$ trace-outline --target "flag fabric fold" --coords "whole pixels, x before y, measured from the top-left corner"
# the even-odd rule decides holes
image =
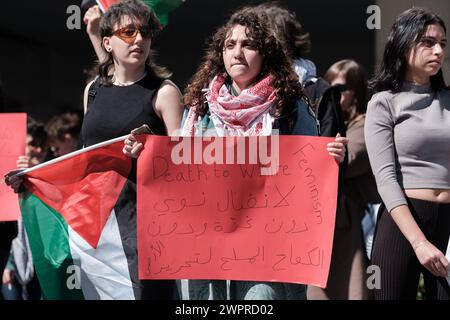
[[[121,137],[84,149],[24,171],[24,184],[26,191],[20,199],[22,217],[29,239],[36,270],[45,299],[135,299],[133,275],[136,271],[129,261],[133,248],[124,244],[124,230],[130,227],[119,225],[120,215],[125,207],[121,205],[132,167],[132,160],[122,153],[123,137]]]

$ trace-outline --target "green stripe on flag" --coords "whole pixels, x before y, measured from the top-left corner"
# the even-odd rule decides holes
[[[40,283],[44,299],[56,300],[57,299],[69,300],[74,299],[84,299],[82,291],[80,287],[80,274],[78,269],[75,265],[72,258],[69,245],[68,225],[59,213],[48,206],[33,194],[26,192],[20,202],[23,222],[26,229],[35,266],[35,270]]]
[[[168,19],[169,13],[176,9],[177,7],[181,5],[183,1],[181,0],[144,0],[144,1],[148,6],[152,8],[163,26],[168,24]]]

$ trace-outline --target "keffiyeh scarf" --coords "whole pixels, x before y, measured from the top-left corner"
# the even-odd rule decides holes
[[[219,136],[247,136],[270,135],[272,130],[274,119],[270,112],[275,106],[275,90],[271,84],[272,78],[270,75],[262,79],[250,88],[244,90],[237,96],[233,96],[229,91],[225,83],[226,78],[222,75],[218,75],[212,80],[206,93],[206,97],[211,115],[210,117]],[[183,135],[191,136],[195,135],[195,124],[198,117],[195,108],[190,108],[183,130]]]

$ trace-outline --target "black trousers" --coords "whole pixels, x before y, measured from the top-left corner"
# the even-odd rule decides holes
[[[426,295],[427,299],[450,300],[450,287],[445,278],[436,277],[420,264],[412,247],[393,220],[389,212],[382,206],[379,212],[372,250],[372,264],[380,267],[381,287],[374,290],[374,296],[376,300],[388,300],[415,299],[421,272],[424,276]],[[450,204],[442,204],[410,198],[408,204],[413,217],[430,242],[445,254],[449,240],[450,232]]]

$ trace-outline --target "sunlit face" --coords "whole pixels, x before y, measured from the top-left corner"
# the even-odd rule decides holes
[[[103,44],[106,50],[111,50],[115,62],[119,64],[126,64],[137,65],[144,64],[149,55],[151,43],[151,33],[142,21],[138,24],[126,15],[122,20],[120,24],[115,26],[113,36],[103,38]]]
[[[240,25],[235,25],[231,30],[224,44],[223,53],[223,59],[226,70],[228,74],[236,85],[242,90],[248,88],[257,78],[261,71],[263,58],[257,49],[254,40],[248,38],[246,33],[247,27]]]
[[[445,33],[442,27],[438,24],[428,25],[425,35],[419,41],[407,54],[407,77],[409,81],[421,82],[425,83],[429,82],[429,78],[434,75],[436,75],[441,68],[444,58],[444,52],[447,42]]]
[[[342,110],[347,110],[352,105],[354,98],[355,94],[353,90],[349,89],[346,90],[341,92],[341,98],[340,102]],[[331,83],[332,86],[341,84],[342,85],[346,85],[346,80],[343,74],[341,72]]]
[[[71,152],[75,151],[77,148],[77,140],[73,138],[70,134],[66,134],[63,140],[56,139],[52,140],[49,144],[54,156],[57,157],[62,156]]]

